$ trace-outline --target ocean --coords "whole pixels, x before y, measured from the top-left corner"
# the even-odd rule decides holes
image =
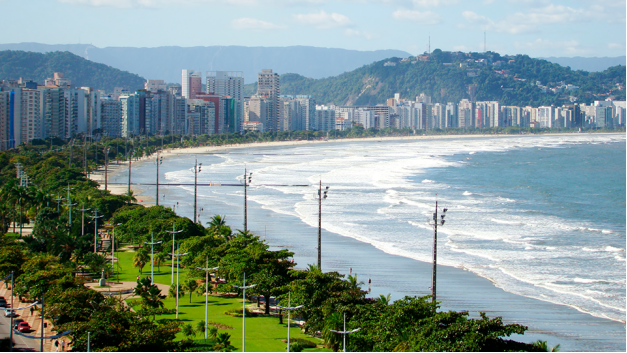
[[[198,183],[242,183],[244,168],[253,173],[248,191],[249,228],[276,248],[286,247],[295,252],[295,259],[301,268],[316,262],[318,214],[317,191],[321,180],[323,188],[329,185],[328,198],[322,201],[322,266],[325,271],[335,270],[347,274],[354,271],[362,282],[372,279],[371,296],[391,293],[394,300],[406,295],[430,295],[433,230],[429,223],[437,200],[440,214],[447,207],[446,223],[438,229],[438,294],[443,309],[488,311],[490,316],[497,314],[507,322],[518,322],[530,326],[530,337],[561,343],[564,350],[624,350],[625,346],[626,140],[621,134],[569,134],[403,140],[333,142],[285,147],[255,147],[167,158],[162,168],[161,183],[193,183],[192,167],[195,159],[203,163]],[[204,223],[214,214],[223,214],[234,229],[243,229],[243,187],[199,187],[199,218]],[[177,213],[193,218],[193,187],[162,187],[161,204],[175,208]],[[133,169],[133,182],[154,182],[154,162],[144,162]],[[516,302],[550,312],[538,316],[519,311]],[[154,196],[154,188],[148,186],[142,192]],[[471,283],[478,283],[474,292],[465,288]],[[123,172],[114,178],[126,181]]]

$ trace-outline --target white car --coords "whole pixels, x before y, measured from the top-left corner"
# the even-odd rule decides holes
[[[13,310],[7,309],[6,308],[4,315],[6,317],[16,317],[18,316]]]

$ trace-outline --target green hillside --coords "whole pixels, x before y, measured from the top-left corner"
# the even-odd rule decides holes
[[[143,88],[145,79],[135,74],[119,70],[106,65],[93,62],[68,52],[58,52],[40,53],[6,50],[8,51],[0,51],[0,79],[16,80],[21,77],[42,84],[46,78],[52,77],[54,72],[61,72],[72,82],[72,86],[81,87],[90,87],[112,92],[114,87],[122,87],[134,90]]]
[[[281,95],[311,94],[319,103],[345,105],[368,105],[383,104],[396,93],[400,93],[402,98],[413,100],[422,93],[432,97],[433,102],[458,102],[464,98],[480,101],[498,101],[504,105],[531,106],[568,104],[573,98],[578,102],[590,103],[595,100],[604,100],[609,97],[619,100],[625,100],[625,66],[614,66],[602,72],[573,71],[569,68],[524,55],[502,56],[496,53],[471,53],[445,52],[437,49],[425,60],[393,58],[376,62],[338,76],[315,80],[295,74],[285,74],[281,76]],[[249,84],[246,93],[254,93],[257,87]],[[384,66],[387,61],[396,64]]]

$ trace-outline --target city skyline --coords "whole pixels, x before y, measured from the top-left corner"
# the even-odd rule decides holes
[[[23,26],[23,16],[10,16],[4,21],[9,27],[20,26],[5,43],[34,42],[53,44],[88,43],[98,47],[220,46],[229,45],[275,47],[298,45],[362,50],[399,49],[415,55],[437,48],[448,51],[481,52],[485,50],[508,54],[526,54],[533,57],[589,57],[620,56],[625,54],[625,1],[609,1],[509,0],[505,1],[481,0],[469,1],[447,0],[350,0],[341,1],[307,0],[74,0],[32,1],[0,0],[0,7],[4,13],[28,14],[29,26]],[[67,25],[59,31],[48,31],[50,18],[63,18]],[[132,35],[144,31],[152,35]]]

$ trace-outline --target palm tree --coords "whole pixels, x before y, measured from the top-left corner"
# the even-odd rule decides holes
[[[352,288],[350,289],[360,289],[361,286],[365,284],[364,283],[363,281],[358,281],[357,278],[357,274],[353,275],[349,275],[348,278],[347,278]]]
[[[158,272],[160,272],[160,264],[166,260],[167,256],[165,252],[160,252],[156,254],[155,253],[154,260],[155,260],[158,267]]]
[[[340,335],[330,331],[331,330],[342,330],[342,323],[343,323],[341,315],[337,312],[334,312],[325,319],[323,331],[322,335],[325,343],[326,347],[331,349],[335,352],[337,352],[341,341]]]
[[[192,294],[198,287],[198,283],[196,281],[196,280],[189,278],[185,283],[184,281],[183,287],[184,291],[188,292],[189,294],[190,302],[191,304]]]
[[[537,348],[541,351],[552,352],[559,352],[561,348],[559,343],[556,345],[549,350],[548,346],[547,341],[538,340],[534,342],[533,343],[532,345]]]
[[[389,294],[386,296],[385,296],[382,294],[381,293],[378,299],[377,297],[377,300],[387,306],[388,305],[389,305],[391,298],[391,294]]]
[[[133,258],[133,266],[138,268],[141,275],[142,273],[143,267],[150,261],[150,257],[146,249],[142,247],[138,249],[134,257]]]
[[[191,324],[182,324],[181,327],[181,332],[189,339],[194,336],[195,336],[196,333],[194,329]]]

